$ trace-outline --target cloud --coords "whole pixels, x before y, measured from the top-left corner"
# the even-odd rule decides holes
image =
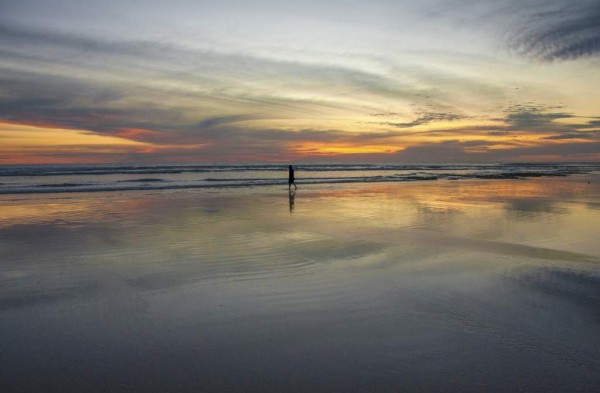
[[[534,7],[528,8],[519,2],[516,7],[521,6],[526,11],[511,28],[512,32],[508,34],[508,45],[518,53],[546,61],[573,59],[586,56],[596,56],[600,54],[600,3],[596,0],[580,0],[576,1],[564,0],[553,0],[549,1],[533,1]]]
[[[0,119],[15,123],[93,131],[98,134],[115,136],[156,145],[141,152],[134,151],[123,157],[136,161],[163,158],[167,159],[211,161],[263,159],[283,159],[290,155],[289,146],[305,142],[354,144],[391,141],[394,136],[364,135],[332,129],[287,127],[286,119],[314,118],[317,125],[320,118],[373,112],[373,99],[408,103],[421,91],[380,74],[366,72],[348,67],[302,63],[267,59],[245,54],[228,54],[184,48],[149,42],[115,42],[89,37],[11,27],[0,26],[0,52],[6,55],[0,65]],[[422,123],[453,116],[448,113],[421,113]],[[68,158],[69,152],[55,152],[48,155],[49,159]],[[271,121],[267,127],[260,121]]]
[[[410,122],[394,122],[378,123],[395,127],[402,128],[409,128],[434,122],[447,121],[454,121],[466,118],[464,116],[450,112],[437,112],[433,111],[423,113],[416,119]]]
[[[453,162],[481,160],[481,153],[470,154],[467,150],[469,147],[489,145],[489,142],[483,141],[478,141],[462,142],[455,140],[451,140],[437,143],[427,143],[409,147],[397,154],[402,161],[409,162]]]
[[[439,0],[431,6],[433,16],[440,21],[453,21],[457,30],[467,28],[479,33],[491,33],[500,38],[504,46],[517,54],[542,61],[568,60],[600,55],[600,2],[595,0],[462,0]]]
[[[497,123],[493,125],[473,125],[456,128],[437,129],[413,134],[422,136],[427,135],[435,136],[446,135],[482,135],[498,137],[525,134],[552,134],[545,139],[575,139],[586,138],[591,139],[595,138],[600,127],[600,121],[595,117],[588,117],[578,116],[566,110],[565,106],[539,104],[534,102],[528,102],[520,104],[513,104],[501,109],[504,115],[500,117],[482,117],[481,120]],[[582,123],[581,119],[592,119]]]
[[[230,115],[228,116],[221,116],[209,118],[202,121],[197,124],[198,128],[208,128],[228,124],[246,121],[251,120],[256,120],[262,117],[255,115]]]
[[[600,130],[596,131],[574,132],[563,134],[552,135],[544,138],[550,140],[564,140],[577,139],[596,140],[600,139]]]
[[[64,126],[85,128],[84,119],[100,114],[107,119],[118,119],[123,122],[91,123],[88,128],[99,133],[111,128],[157,128],[170,132],[180,127],[203,122],[207,125],[245,118],[250,113],[261,113],[260,117],[283,118],[311,116],[317,118],[331,114],[368,113],[374,107],[372,99],[408,102],[419,89],[381,74],[366,72],[357,68],[269,59],[241,53],[235,54],[193,49],[149,41],[108,41],[91,37],[13,27],[0,24],[0,76],[0,117],[10,120],[27,121],[34,117],[54,122],[62,121]]]
[[[379,113],[374,113],[370,114],[370,116],[377,117],[388,117],[397,116],[401,114],[397,112],[377,112]]]
[[[436,143],[424,143],[410,147],[393,155],[389,160],[403,162],[482,162],[533,161],[540,162],[559,159],[563,161],[597,161],[600,157],[600,141],[594,142],[588,142],[556,143],[552,142],[527,146],[515,147],[508,149],[495,149],[495,141],[482,140],[466,141],[452,140]]]
[[[437,122],[449,122],[469,118],[459,113],[448,104],[436,101],[429,95],[420,93],[416,95],[417,101],[411,104],[413,111],[417,117],[413,120],[408,122],[389,121],[377,122],[373,122],[370,124],[376,124],[390,126],[397,128],[410,128]],[[379,112],[369,115],[378,118],[395,118],[402,115],[397,112]]]
[[[591,120],[586,123],[582,125],[579,126],[579,128],[584,129],[595,129],[600,131],[600,120]]]
[[[509,106],[505,111],[506,116],[500,120],[507,124],[506,131],[517,130],[540,131],[554,131],[559,130],[564,131],[568,131],[573,128],[569,126],[557,125],[555,121],[561,119],[566,119],[576,117],[573,114],[565,112],[549,112],[558,109],[564,109],[560,106],[550,106],[533,103],[517,104]]]

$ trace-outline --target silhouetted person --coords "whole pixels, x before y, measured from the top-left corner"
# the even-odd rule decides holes
[[[294,170],[292,165],[289,165],[289,174],[288,185],[288,189],[291,190],[291,185],[293,184],[296,190],[297,188],[295,181]]]

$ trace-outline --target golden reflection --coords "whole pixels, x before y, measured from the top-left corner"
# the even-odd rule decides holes
[[[3,196],[0,200],[0,227],[7,227],[15,225],[20,225],[59,222],[83,222],[88,223],[109,221],[114,219],[115,215],[127,212],[128,215],[143,215],[156,204],[151,200],[135,198],[112,200],[107,205],[107,198],[100,195],[79,195],[73,198],[66,198],[60,197],[56,198],[50,197],[45,193],[25,201],[16,200],[11,196]]]
[[[6,226],[24,224],[29,224],[35,222],[45,222],[68,219],[70,217],[81,215],[88,215],[94,211],[94,208],[83,200],[75,202],[50,202],[39,201],[41,202],[29,201],[26,203],[3,203],[0,207],[0,226]]]
[[[290,213],[292,213],[294,209],[295,205],[295,199],[296,191],[290,189],[289,192],[289,209]]]
[[[394,183],[385,183],[373,184],[366,187],[319,191],[323,195],[339,197],[364,197],[386,195],[393,197],[408,196],[424,201],[470,201],[474,200],[491,201],[510,198],[554,198],[561,195],[577,193],[585,189],[588,182],[576,177],[560,178],[541,178],[514,180],[515,179],[483,180],[433,181]]]

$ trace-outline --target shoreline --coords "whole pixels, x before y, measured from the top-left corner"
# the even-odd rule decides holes
[[[0,195],[72,193],[91,192],[118,192],[160,190],[227,189],[232,190],[249,187],[258,188],[276,186],[285,186],[287,182],[287,167],[284,171],[281,166],[257,164],[240,166],[186,166],[170,167],[162,166],[152,167],[124,166],[111,169],[107,167],[80,167],[70,168],[46,166],[33,169],[27,168],[0,169]],[[296,167],[298,184],[311,188],[367,184],[430,182],[437,181],[494,180],[512,179],[517,180],[546,177],[590,176],[600,173],[600,164],[559,164],[555,165],[543,164],[464,164],[420,165],[341,164],[337,165],[321,164],[314,164]]]
[[[28,190],[12,190],[0,189],[0,196],[5,195],[57,194],[77,194],[106,192],[107,193],[133,191],[153,191],[186,190],[218,189],[262,188],[288,185],[287,180],[282,178],[265,184],[231,184],[223,185],[215,184],[148,186],[136,186],[106,187],[97,189],[87,188],[74,189],[70,187],[78,187],[82,184],[66,185],[57,184],[41,185],[36,189]],[[517,180],[525,180],[543,178],[574,178],[588,177],[592,179],[600,177],[600,173],[596,171],[592,171],[585,173],[555,174],[541,174],[537,173],[526,175],[519,174],[499,175],[456,176],[452,178],[441,178],[434,176],[417,176],[400,179],[379,179],[369,180],[339,179],[324,181],[299,180],[296,184],[309,186],[348,185],[361,185],[395,183],[399,184],[414,183],[470,181]],[[134,180],[130,182],[149,183],[154,184],[159,181],[151,179],[147,181]],[[42,190],[39,187],[47,187]]]

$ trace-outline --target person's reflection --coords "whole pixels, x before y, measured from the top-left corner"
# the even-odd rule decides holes
[[[289,207],[290,213],[292,213],[294,208],[295,200],[295,189],[293,192],[290,188],[289,193]]]

